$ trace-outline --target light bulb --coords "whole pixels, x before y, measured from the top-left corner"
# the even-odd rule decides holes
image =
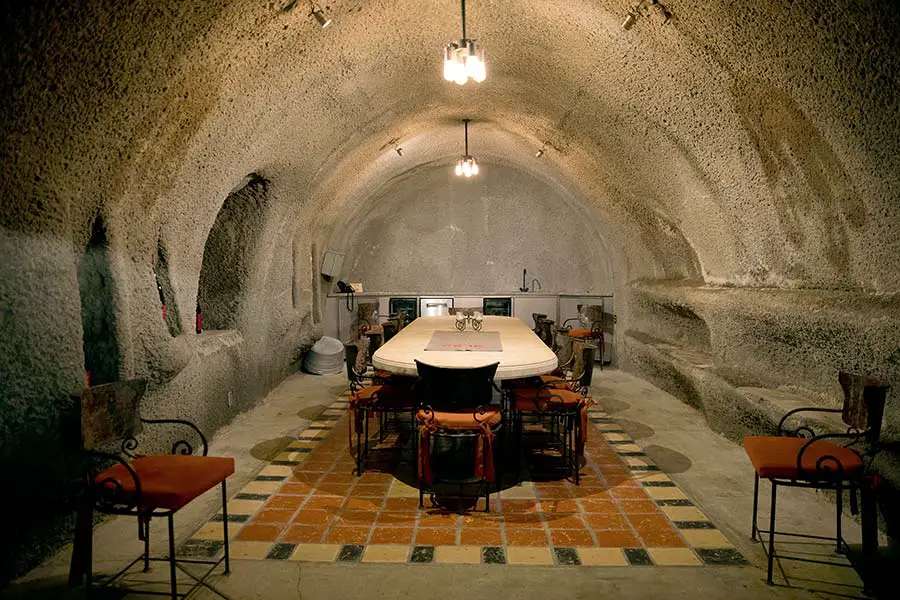
[[[458,62],[455,65],[454,80],[456,84],[461,85],[465,84],[468,80],[468,76],[464,65]]]
[[[455,78],[455,59],[452,46],[448,44],[448,45],[444,50],[444,55],[443,76],[446,81],[453,81]]]
[[[485,81],[486,77],[486,67],[483,52],[482,52],[477,64],[475,72],[472,76],[473,80],[478,83]]]
[[[461,163],[462,162],[458,161],[455,168],[455,175],[460,176],[461,176],[463,172],[463,168]]]
[[[479,171],[479,167],[477,163],[473,158],[472,160],[472,174],[474,175],[478,175]]]
[[[463,172],[466,177],[471,177],[472,173],[472,170],[471,165],[467,159],[463,164]]]
[[[468,54],[465,59],[465,67],[468,77],[474,79],[479,71],[480,63],[479,59],[477,54]]]

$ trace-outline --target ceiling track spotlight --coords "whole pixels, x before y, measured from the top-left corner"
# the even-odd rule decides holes
[[[459,176],[463,176],[467,178],[478,175],[479,171],[479,167],[475,158],[468,154],[468,126],[470,119],[463,119],[465,130],[465,154],[458,159],[455,168],[455,175]]]
[[[331,17],[319,6],[310,0],[311,12],[310,14],[316,21],[320,27],[324,29],[332,23]]]
[[[667,7],[657,0],[641,0],[634,5],[626,16],[622,24],[623,30],[630,30],[636,22],[639,16],[643,15],[642,10],[649,7],[649,12],[657,15],[665,25],[672,18],[672,14]]]
[[[541,158],[544,154],[546,149],[542,148],[535,153],[535,158]]]
[[[458,40],[448,43],[444,49],[443,78],[448,81],[453,81],[461,86],[471,79],[478,83],[483,82],[486,78],[486,71],[484,55],[484,51],[478,47],[475,40],[466,38],[466,17],[465,0],[461,0],[462,37]]]
[[[401,147],[397,147],[396,146],[395,151],[398,155],[402,157],[403,155],[403,150]]]

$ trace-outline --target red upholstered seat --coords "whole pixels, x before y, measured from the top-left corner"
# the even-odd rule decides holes
[[[592,330],[588,328],[580,328],[578,329],[571,329],[568,333],[569,337],[578,338],[589,338],[593,336]]]
[[[141,508],[146,510],[159,509],[178,510],[192,500],[220,483],[234,473],[234,459],[229,457],[216,457],[185,455],[159,455],[142,457],[133,460],[130,464],[139,477],[141,489]],[[106,486],[115,487],[112,483],[103,481],[111,478],[118,482],[127,498],[133,498],[135,491],[135,480],[123,465],[114,465],[96,476],[95,483]]]
[[[816,463],[822,456],[833,456],[841,462],[843,478],[861,476],[863,469],[863,463],[859,455],[852,450],[826,441],[817,441],[810,445],[803,454],[802,465],[803,472],[798,472],[797,459],[801,447],[809,440],[793,437],[761,436],[749,436],[744,438],[744,447],[758,475],[763,478],[773,478],[793,480],[822,478],[822,470],[817,474]],[[832,460],[827,459],[822,462],[822,469],[828,468],[837,476],[837,464]]]
[[[502,417],[499,407],[487,407],[484,414],[469,412],[446,412],[436,411],[432,413],[420,409],[417,413],[416,418],[420,424],[428,424],[438,429],[463,430],[470,430],[479,429],[483,426],[494,427],[501,422]]]
[[[551,410],[555,408],[572,410],[585,401],[585,397],[578,393],[567,389],[557,389],[552,389],[518,390],[513,394],[515,411]]]
[[[385,407],[395,407],[412,406],[414,402],[412,395],[409,388],[405,386],[397,386],[386,384],[384,385],[376,385],[366,386],[351,395],[351,404],[367,406],[376,404]]]

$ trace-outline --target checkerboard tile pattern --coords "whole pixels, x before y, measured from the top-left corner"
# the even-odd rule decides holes
[[[482,564],[585,566],[686,566],[747,564],[744,558],[687,495],[643,453],[642,449],[605,413],[595,408],[590,411],[591,426],[580,486],[567,481],[525,481],[491,496],[491,512],[447,513],[434,509],[419,509],[415,482],[391,471],[389,462],[356,478],[347,436],[348,400],[344,395],[330,406],[227,504],[231,552],[234,558],[312,562]],[[217,514],[202,527],[180,548],[183,555],[214,556],[222,551],[222,514]]]

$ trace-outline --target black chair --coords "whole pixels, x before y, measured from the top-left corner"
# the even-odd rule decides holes
[[[539,376],[531,385],[508,389],[510,411],[514,425],[516,445],[519,450],[515,455],[520,456],[523,439],[525,418],[532,418],[545,426],[547,437],[545,447],[560,448],[560,467],[567,476],[571,475],[576,485],[580,484],[580,468],[588,435],[587,411],[592,402],[590,395],[596,347],[586,343],[574,363],[577,370],[570,379],[554,375]]]
[[[381,371],[368,372],[359,369],[366,364],[365,354],[367,346],[363,340],[345,345],[345,361],[350,391],[349,402],[350,418],[348,422],[349,445],[353,449],[353,435],[356,434],[356,475],[360,476],[370,457],[370,417],[376,415],[378,420],[378,442],[384,441],[389,430],[387,415],[393,415],[395,422],[398,415],[409,412],[411,428],[415,405],[411,390],[413,378],[401,378]]]
[[[69,584],[74,586],[86,581],[89,597],[93,586],[92,549],[93,512],[137,517],[137,538],[144,542],[144,552],[102,585],[110,585],[141,561],[145,573],[152,561],[163,561],[169,564],[170,594],[172,599],[187,596],[201,584],[221,595],[204,580],[224,560],[226,574],[230,573],[226,480],[234,471],[234,459],[229,457],[209,457],[207,440],[197,427],[188,421],[169,419],[141,419],[139,413],[139,403],[145,388],[144,380],[130,380],[86,388],[80,398],[84,460],[85,489],[79,498]],[[176,512],[207,491],[217,486],[221,487],[224,555],[217,560],[176,559],[173,516]],[[182,439],[172,443],[170,455],[135,455],[139,444],[136,437],[144,424],[180,425],[187,428],[194,440]],[[150,557],[150,522],[153,517],[166,518],[168,523],[168,557]],[[178,593],[175,568],[180,569],[197,582],[187,592]],[[182,563],[209,565],[209,569],[200,577],[182,567]],[[194,455],[194,446],[199,442],[202,455]]]
[[[463,495],[463,487],[472,484],[480,486],[482,493],[475,496],[475,503],[484,494],[486,512],[490,512],[490,485],[499,482],[495,459],[493,440],[503,424],[503,415],[500,407],[491,404],[493,391],[497,389],[493,381],[499,363],[470,369],[451,369],[432,366],[416,360],[419,377],[416,386],[418,409],[416,413],[419,435],[417,440],[419,505],[423,507],[426,490],[430,492],[433,504],[438,504],[436,489],[441,484],[457,484],[459,491],[456,497],[458,510],[462,513],[463,501],[468,497]],[[474,450],[471,471],[459,458],[468,451]],[[447,476],[451,471],[457,471],[453,476]]]
[[[749,436],[744,438],[744,447],[755,469],[753,513],[751,537],[755,541],[759,533],[768,533],[767,564],[767,581],[771,585],[775,552],[775,535],[799,537],[818,537],[775,530],[777,487],[784,486],[834,490],[836,501],[836,538],[825,538],[834,541],[838,552],[844,552],[848,547],[842,536],[843,491],[850,491],[851,512],[857,513],[856,492],[861,492],[863,497],[863,551],[866,564],[871,565],[877,552],[876,510],[869,481],[871,464],[878,446],[888,384],[869,377],[840,372],[839,379],[844,395],[843,407],[839,409],[828,409],[815,407],[794,409],[785,414],[779,423],[777,436]],[[810,425],[801,424],[792,430],[786,426],[795,414],[816,413],[841,413],[843,422],[850,428],[846,433],[816,433]],[[757,526],[759,478],[769,479],[772,485],[769,530],[761,530]],[[825,440],[846,440],[846,445],[839,445]],[[863,576],[864,583],[869,586],[870,578]]]

